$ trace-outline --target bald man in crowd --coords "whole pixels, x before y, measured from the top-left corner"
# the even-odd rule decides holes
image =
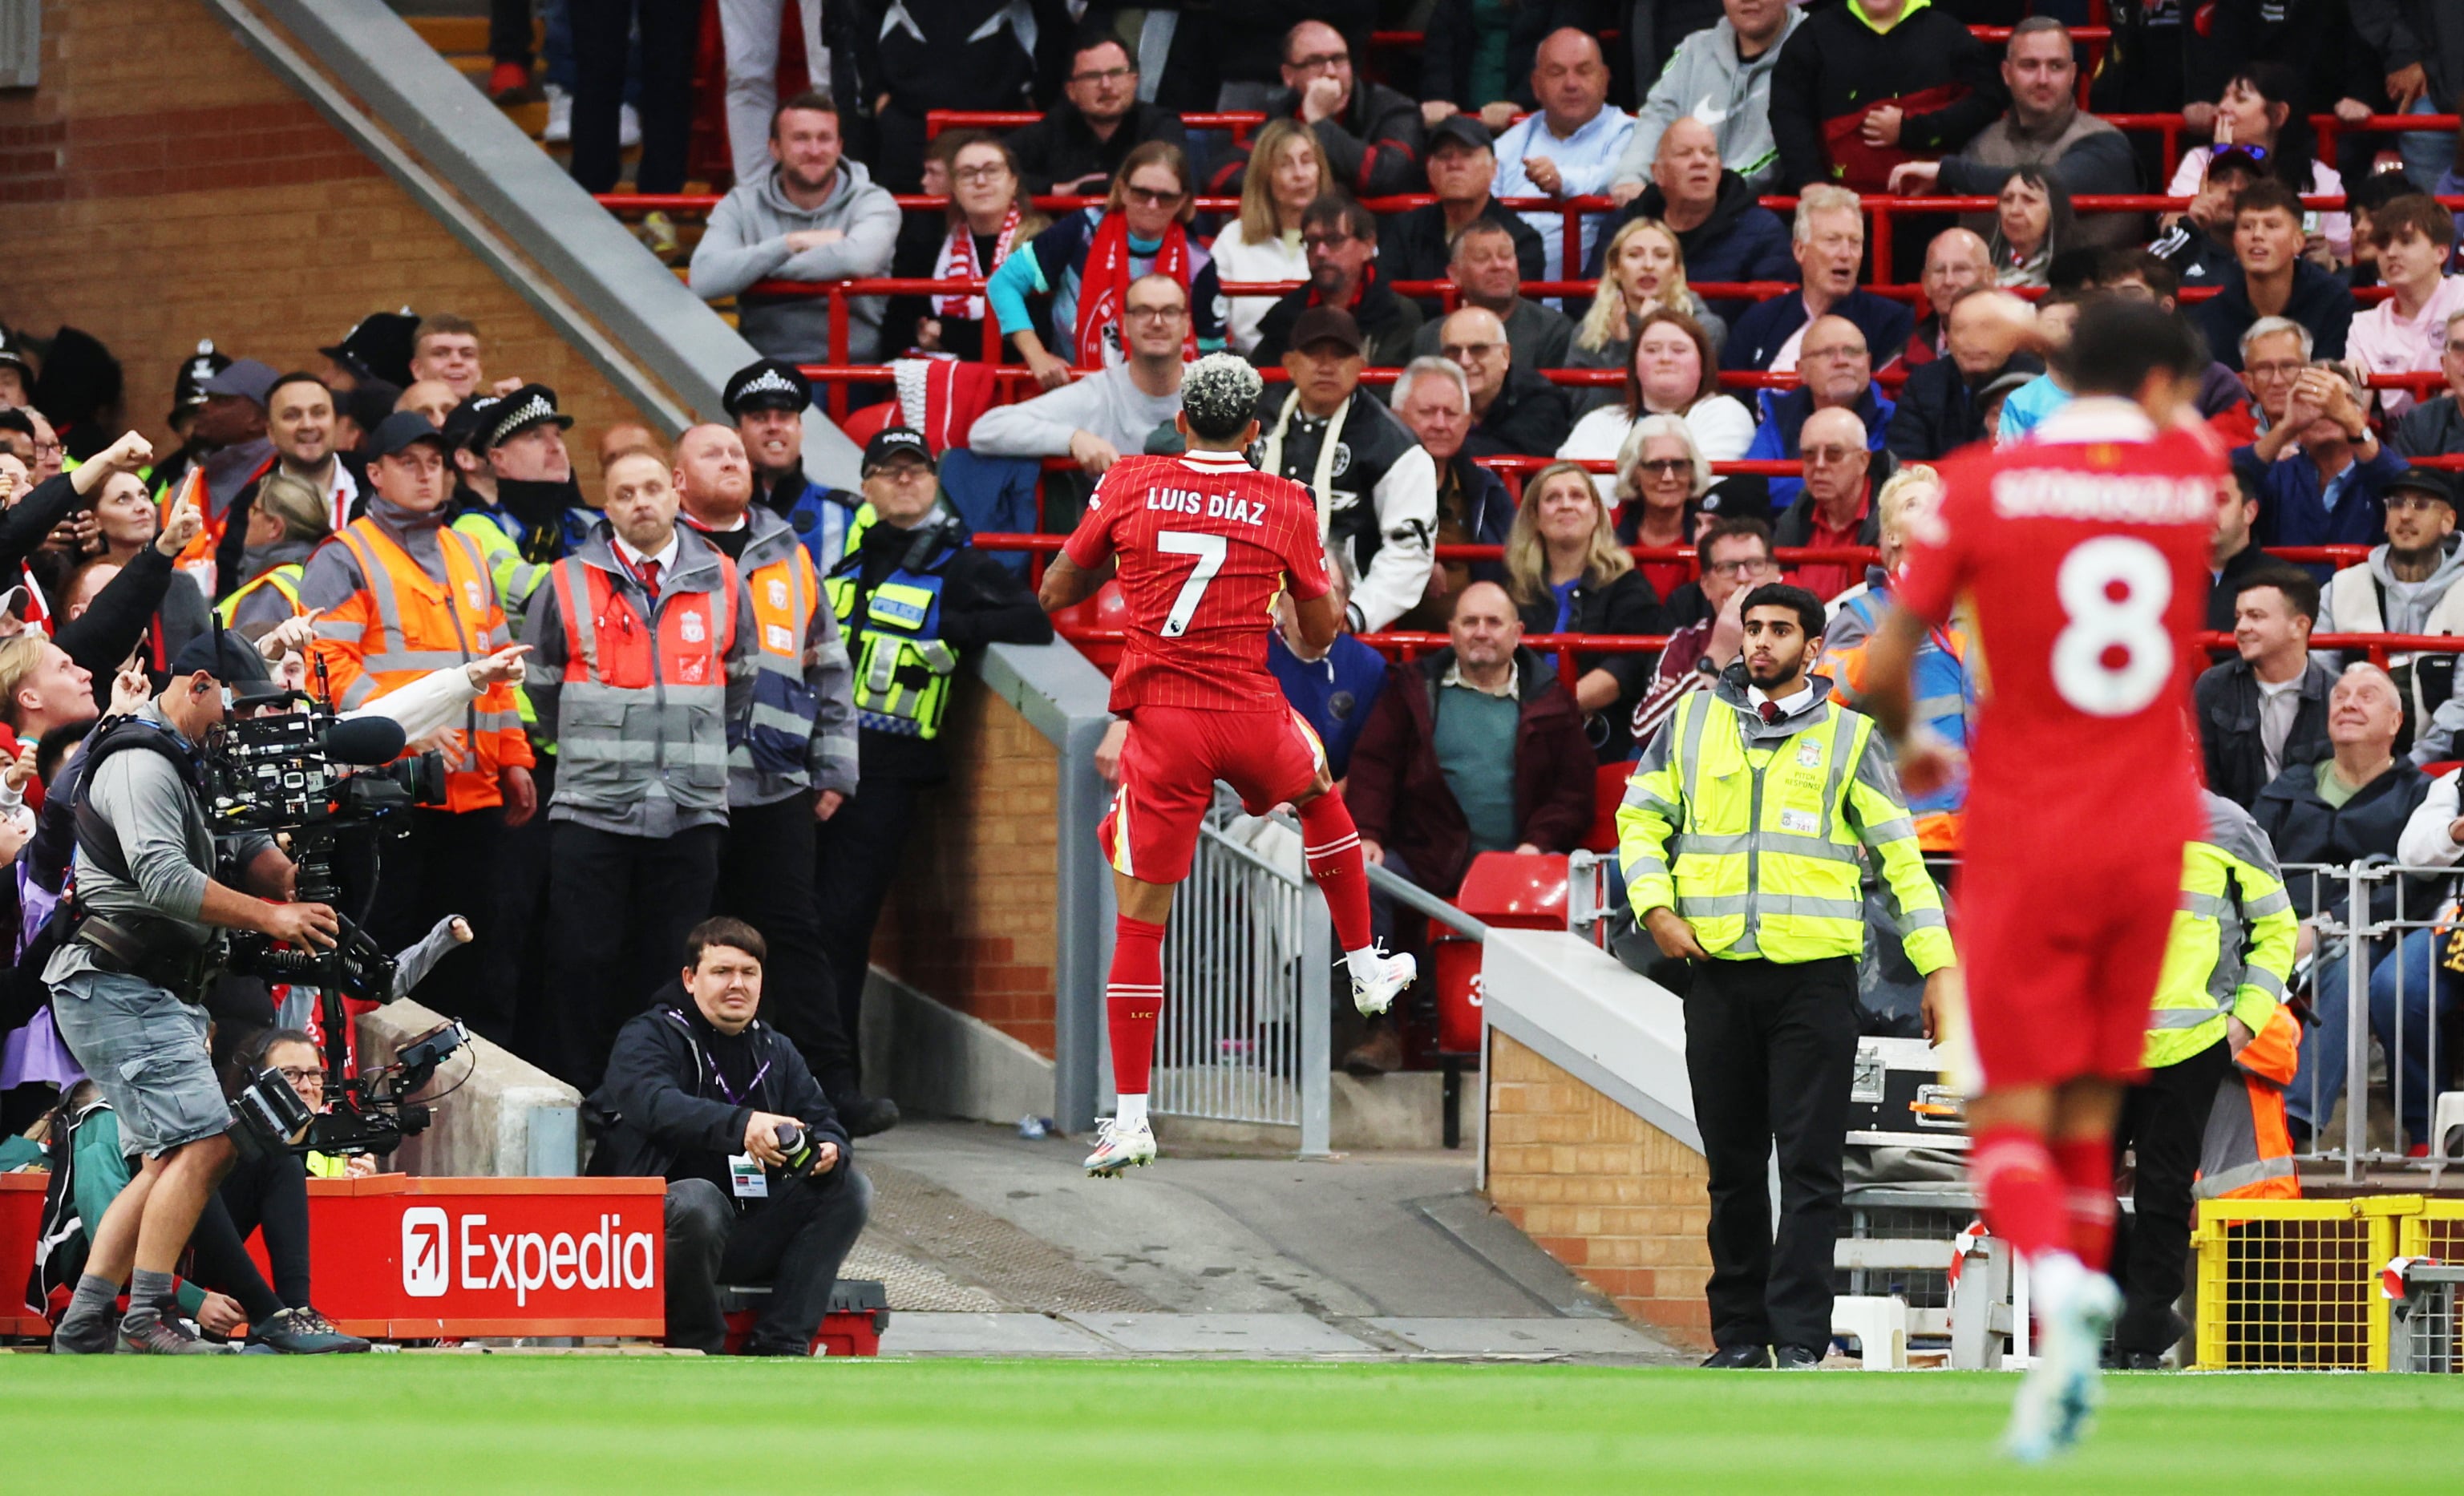
[[[1960,292],[1971,286],[1994,283],[1990,248],[1984,237],[1965,228],[1953,227],[1937,235],[1928,245],[1921,278],[1928,313],[1914,327],[1903,355],[1905,364],[1911,369],[1943,357],[1948,352],[1947,312]]]
[[[1802,492],[1774,526],[1774,547],[1877,547],[1880,538],[1879,514],[1871,495],[1891,468],[1887,454],[1878,458],[1869,449],[1869,430],[1852,410],[1836,407],[1808,415],[1801,429]],[[1827,602],[1862,579],[1862,567],[1847,561],[1805,562],[1793,573],[1796,583]]]

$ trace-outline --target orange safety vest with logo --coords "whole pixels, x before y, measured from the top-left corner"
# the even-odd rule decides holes
[[[556,563],[551,576],[566,650],[559,696],[557,802],[581,808],[615,812],[638,803],[649,781],[658,781],[682,812],[723,810],[727,803],[726,659],[734,648],[737,573],[734,561],[714,549],[721,580],[716,591],[662,590],[648,623],[612,573],[577,554]]]
[[[492,653],[508,641],[507,627],[486,566],[475,545],[448,526],[435,531],[448,571],[443,583],[431,577],[373,518],[362,517],[332,538],[351,554],[361,572],[362,588],[319,619],[317,649],[341,711],[356,709],[435,670],[458,666]],[[504,767],[531,768],[534,759],[512,686],[499,682],[474,700],[453,735],[448,760],[448,809],[459,813],[502,804],[498,777]]]
[[[819,706],[803,676],[808,627],[822,594],[822,582],[806,548],[795,543],[779,559],[758,567],[746,576],[757,634],[755,691],[745,729],[731,749],[730,767],[740,772],[785,775],[803,772]]]
[[[2283,1097],[2297,1071],[2300,1027],[2290,1009],[2279,1004],[2269,1022],[2235,1057],[2236,1073],[2221,1082],[2203,1142],[2200,1176],[2193,1191],[2198,1199],[2299,1199],[2300,1189]]]

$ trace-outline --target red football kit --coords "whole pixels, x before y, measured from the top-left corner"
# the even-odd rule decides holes
[[[1987,684],[1973,735],[1955,923],[1984,1089],[2136,1076],[2179,891],[2186,846],[2202,828],[2189,686],[2194,636],[2202,622],[2213,515],[2230,480],[2221,451],[2197,431],[2161,431],[2130,402],[2087,398],[2053,414],[2024,445],[1949,458],[1939,509],[1913,523],[1899,601],[1938,626],[1964,598],[1973,613]]]
[[[1113,674],[1111,708],[1133,724],[1122,757],[1122,785],[1100,834],[1115,869],[1143,882],[1172,884],[1186,877],[1216,780],[1229,782],[1254,814],[1306,792],[1326,765],[1316,736],[1288,706],[1265,660],[1275,601],[1287,589],[1299,601],[1319,597],[1331,589],[1312,495],[1295,482],[1253,470],[1238,452],[1195,451],[1178,457],[1130,455],[1108,469],[1064,554],[1090,572],[1116,557],[1119,587],[1130,615],[1126,647]]]

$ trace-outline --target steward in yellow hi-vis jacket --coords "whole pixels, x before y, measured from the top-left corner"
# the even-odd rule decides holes
[[[1664,955],[1689,960],[1692,979],[1684,1000],[1688,1072],[1708,1170],[1712,1366],[1815,1365],[1830,1338],[1833,1264],[1857,1031],[1858,965],[1865,935],[1862,875],[1870,858],[1889,890],[1910,963],[1928,979],[1928,1004],[1954,957],[1938,891],[1923,866],[1915,827],[1871,718],[1830,700],[1831,680],[1807,672],[1819,652],[1824,610],[1809,591],[1778,583],[1758,587],[1743,601],[1744,655],[1710,691],[1691,693],[1643,752],[1617,817],[1620,860],[1636,914]],[[1765,1165],[1776,1144],[1782,1213],[1774,1241]]]
[[[2186,850],[2182,892],[2150,1017],[2145,1053],[2148,1075],[2127,1094],[2115,1135],[2116,1159],[2125,1148],[2135,1155],[2134,1211],[2113,1255],[2126,1298],[2114,1331],[2115,1353],[2123,1369],[2154,1369],[2186,1330],[2171,1308],[2183,1289],[2195,1180],[2203,1196],[2252,1187],[2255,1193],[2299,1194],[2281,1099],[2299,1029],[2281,1002],[2296,957],[2298,922],[2268,839],[2246,809],[2211,792],[2203,796],[2208,827]],[[2209,1179],[2201,1177],[2211,1120],[2237,1101],[2239,1145]],[[2248,1056],[2257,1068],[2236,1067],[2238,1056]]]

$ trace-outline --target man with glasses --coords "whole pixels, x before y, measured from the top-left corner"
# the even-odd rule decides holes
[[[1321,306],[1345,310],[1362,337],[1369,365],[1397,366],[1408,361],[1423,320],[1419,306],[1396,294],[1376,270],[1377,231],[1375,218],[1354,200],[1341,193],[1331,193],[1312,202],[1304,211],[1302,232],[1309,272],[1309,282],[1282,297],[1260,320],[1259,344],[1250,361],[1263,370],[1280,363],[1292,346],[1293,332],[1304,313]]]
[[[1800,494],[1774,525],[1774,543],[1781,548],[1875,546],[1880,542],[1879,515],[1871,495],[1890,472],[1890,457],[1884,452],[1878,467],[1867,430],[1852,409],[1835,407],[1816,411],[1806,419],[1800,434],[1803,481]],[[1862,567],[1844,561],[1802,563],[1795,572],[1796,583],[1827,602],[1861,580]]]
[[[2235,449],[2231,456],[2235,470],[2250,474],[2260,494],[2260,540],[2267,547],[2373,543],[2382,531],[2385,489],[2407,471],[2404,460],[2386,451],[2365,418],[2358,393],[2345,376],[2331,365],[2320,364],[2297,372],[2285,399],[2285,414],[2249,446]],[[2323,579],[2326,566],[2308,568]]]
[[[1744,637],[1740,603],[1753,588],[1779,579],[1780,571],[1772,556],[1772,529],[1764,519],[1748,517],[1715,520],[1703,534],[1695,548],[1702,573],[1699,587],[1707,615],[1675,631],[1664,648],[1648,689],[1635,710],[1631,735],[1638,747],[1646,747],[1687,693],[1708,688],[1727,665],[1737,657]]]
[[[1321,21],[1311,20],[1295,25],[1284,37],[1280,71],[1283,86],[1265,99],[1267,118],[1293,118],[1310,127],[1336,183],[1361,197],[1392,196],[1422,187],[1423,123],[1418,104],[1396,89],[1356,78],[1350,48],[1342,33]],[[1245,150],[1237,152],[1218,170],[1210,186],[1217,193],[1237,194],[1248,162]]]
[[[2464,393],[2464,310],[2446,319],[2441,365],[2448,390],[2434,399],[2424,400],[2399,417],[2387,434],[2388,448],[2403,456],[2415,458],[2464,453],[2464,410],[2459,410],[2459,393]]]
[[[1089,475],[1099,476],[1125,452],[1139,452],[1158,427],[1169,429],[1180,407],[1182,359],[1189,324],[1188,293],[1170,275],[1151,274],[1130,284],[1121,315],[1129,361],[1023,402],[990,408],[977,420],[969,436],[969,449],[981,455],[1004,457],[1071,456]]]
[[[1463,368],[1469,385],[1473,424],[1463,448],[1474,456],[1548,454],[1555,451],[1572,429],[1573,413],[1565,393],[1535,371],[1516,363],[1506,326],[1494,312],[1473,305],[1455,313],[1439,325],[1434,351]]]
[[[1107,33],[1088,40],[1073,54],[1062,99],[1038,122],[1017,129],[1007,137],[1028,194],[1101,195],[1132,147],[1150,140],[1164,141],[1186,148],[1186,132],[1177,113],[1139,99],[1140,74],[1135,60],[1118,40]]]
[[[1879,451],[1897,406],[1872,383],[1872,361],[1864,335],[1853,321],[1833,315],[1815,319],[1805,333],[1797,369],[1803,382],[1794,389],[1759,391],[1760,425],[1744,456],[1750,460],[1794,460],[1799,454],[1802,429],[1815,412],[1842,409],[1854,415],[1868,434],[1868,450]],[[1784,511],[1796,501],[1800,487],[1796,478],[1773,477],[1768,481],[1772,511]]]
[[[1575,330],[1573,322],[1562,313],[1520,296],[1521,275],[1516,236],[1495,221],[1483,219],[1463,230],[1453,243],[1445,277],[1459,289],[1462,307],[1485,309],[1501,319],[1511,344],[1515,368],[1526,371],[1567,367]],[[1413,343],[1416,357],[1439,352],[1440,329],[1436,324],[1424,325]],[[1551,451],[1551,448],[1520,451]]]

